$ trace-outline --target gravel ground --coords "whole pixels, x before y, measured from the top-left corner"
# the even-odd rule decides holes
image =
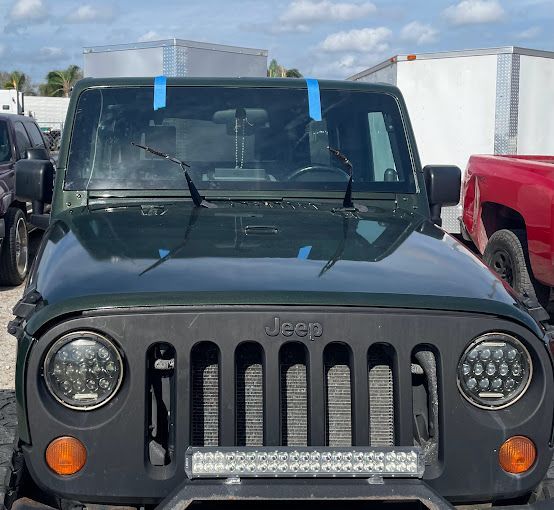
[[[22,294],[23,286],[11,288],[0,287],[0,389],[12,389],[14,386],[13,381],[15,368],[16,350],[16,339],[7,333],[7,324],[12,318],[12,308]]]
[[[16,339],[7,333],[7,324],[13,318],[12,313],[13,307],[20,298],[24,289],[24,285],[17,287],[0,287],[0,389],[14,389],[14,379],[16,355]],[[36,231],[30,234],[30,256],[34,258],[40,239],[40,233]]]

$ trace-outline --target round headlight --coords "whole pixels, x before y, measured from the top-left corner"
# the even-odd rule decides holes
[[[462,395],[470,402],[478,407],[486,409],[499,409],[509,406],[521,398],[529,386],[532,375],[532,364],[530,356],[527,350],[520,341],[510,335],[490,333],[477,338],[467,349],[461,357],[458,367],[458,386]]]
[[[97,408],[106,403],[115,395],[121,384],[123,375],[123,364],[121,356],[115,345],[105,337],[93,332],[74,332],[66,335],[61,338],[51,347],[46,356],[44,364],[44,375],[47,386],[54,397],[61,403],[67,407],[79,410],[88,410]]]

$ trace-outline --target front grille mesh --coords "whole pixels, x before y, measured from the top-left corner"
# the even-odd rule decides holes
[[[307,446],[310,442],[310,431],[314,420],[321,420],[320,425],[322,432],[314,446],[324,444],[334,447],[347,447],[353,445],[353,399],[352,358],[350,348],[345,344],[333,343],[328,345],[323,352],[321,380],[320,384],[310,376],[307,345],[293,342],[284,345],[278,353],[278,359],[266,360],[261,344],[248,342],[240,345],[235,352],[234,410],[235,442],[236,446],[261,446],[265,444],[264,415],[267,411],[266,392],[272,383],[264,379],[267,362],[279,364],[275,384],[279,387],[273,401],[278,410],[279,434],[274,440],[285,446]],[[195,446],[217,446],[220,441],[220,384],[233,384],[233,381],[220,381],[221,366],[219,349],[214,343],[204,342],[194,347],[191,356],[191,443]],[[375,344],[368,351],[367,366],[368,395],[367,420],[369,436],[365,441],[372,446],[391,446],[395,445],[394,351],[389,345]],[[321,414],[309,416],[311,392],[322,392]],[[310,380],[314,383],[314,388],[310,388]]]
[[[345,347],[338,345],[334,345],[326,350],[324,360],[327,394],[327,411],[326,416],[327,420],[326,427],[327,443],[329,446],[340,447],[351,446],[352,442],[352,429],[351,386],[349,360],[349,354]]]
[[[392,356],[390,349],[383,345],[374,345],[370,350],[368,356],[369,409],[370,429],[370,446],[394,446],[394,396],[393,379]]]
[[[240,346],[237,352],[236,361],[236,418],[237,446],[263,446],[263,385],[262,352],[256,344],[247,343]]]
[[[217,446],[219,438],[218,430],[219,426],[219,381],[218,358],[218,349],[213,343],[198,344],[193,350],[191,358],[192,364],[192,445],[197,446]]]
[[[281,353],[280,368],[280,390],[282,425],[281,430],[282,435],[281,440],[284,446],[302,446],[307,445],[308,438],[307,421],[307,377],[305,352],[302,346],[298,344],[291,344]]]

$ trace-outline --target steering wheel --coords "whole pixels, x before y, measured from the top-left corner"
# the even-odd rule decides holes
[[[286,178],[287,181],[293,181],[298,179],[307,174],[312,173],[318,172],[339,175],[347,180],[350,176],[348,172],[341,168],[331,166],[321,165],[312,165],[303,167],[296,170],[289,174]]]

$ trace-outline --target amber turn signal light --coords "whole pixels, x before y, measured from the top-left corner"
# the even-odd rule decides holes
[[[82,469],[86,462],[87,456],[87,452],[85,446],[76,438],[66,436],[60,437],[52,441],[48,446],[46,450],[46,460],[47,464],[52,471],[59,475],[73,475]]]
[[[526,472],[534,465],[536,458],[536,448],[534,444],[529,438],[522,436],[514,436],[505,441],[500,448],[499,453],[499,462],[503,470],[512,474],[520,474]]]

